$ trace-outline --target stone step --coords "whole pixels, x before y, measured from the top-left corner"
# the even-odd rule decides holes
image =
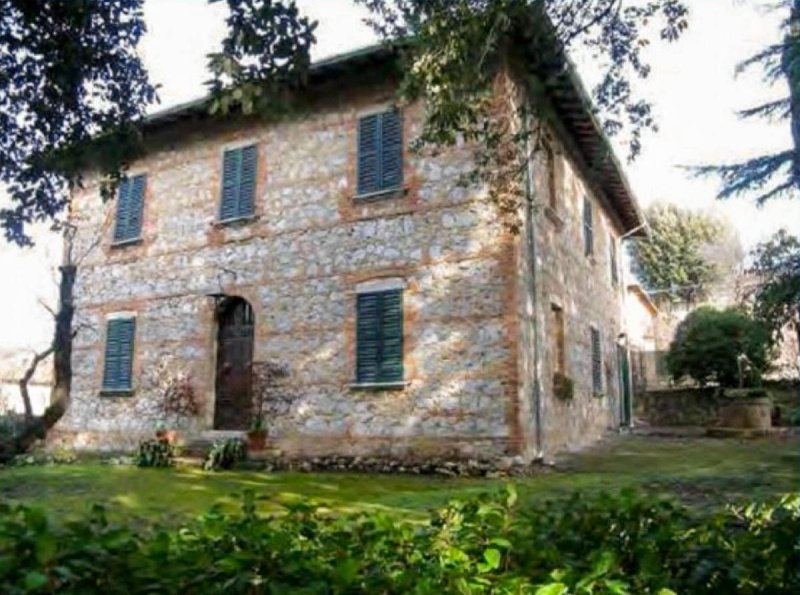
[[[213,444],[218,441],[232,439],[237,439],[246,440],[246,431],[212,430],[207,430],[186,438],[186,440],[181,446],[181,451],[185,456],[194,457],[204,457]]]

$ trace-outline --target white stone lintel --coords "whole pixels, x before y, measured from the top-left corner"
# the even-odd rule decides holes
[[[106,320],[129,319],[135,319],[138,313],[131,311],[122,311],[110,313],[106,315]]]
[[[399,277],[389,277],[365,281],[357,284],[355,289],[357,294],[365,293],[369,293],[394,290],[399,289],[405,289],[406,285],[406,279]]]

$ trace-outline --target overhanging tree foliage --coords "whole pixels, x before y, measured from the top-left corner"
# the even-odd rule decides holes
[[[674,205],[655,205],[645,212],[650,228],[649,236],[632,244],[631,251],[633,270],[645,288],[661,302],[680,301],[691,303],[706,296],[711,286],[726,273],[730,275],[739,259],[737,255],[740,250],[737,237],[726,225],[725,221],[703,213],[680,208]]]
[[[0,182],[6,185],[12,201],[10,206],[0,209],[0,221],[7,239],[22,244],[30,242],[25,227],[33,221],[51,220],[63,211],[68,199],[67,188],[80,182],[81,174],[88,164],[87,155],[79,149],[93,136],[102,135],[104,149],[95,153],[102,169],[116,177],[135,149],[135,134],[131,125],[156,98],[135,48],[145,31],[141,9],[143,0],[0,0]]]
[[[792,327],[800,343],[800,238],[790,235],[785,230],[781,230],[768,241],[760,244],[752,251],[753,263],[749,270],[758,278],[759,283],[752,295],[755,316],[771,330],[774,340],[780,340],[783,329],[788,326]]]
[[[787,84],[789,95],[741,111],[739,115],[744,119],[761,119],[767,121],[785,121],[790,125],[792,144],[783,150],[754,157],[741,162],[725,165],[714,165],[697,168],[699,175],[718,175],[722,183],[718,198],[725,199],[740,195],[752,195],[759,205],[771,199],[785,196],[800,197],[800,0],[778,0],[777,4],[769,3],[772,10],[784,10],[788,13],[782,24],[783,37],[780,42],[769,46],[740,64],[737,69],[738,73],[757,68],[762,68],[764,81],[770,86]]]

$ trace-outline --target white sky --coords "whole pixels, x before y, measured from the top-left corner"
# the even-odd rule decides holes
[[[800,235],[800,201],[774,201],[760,209],[744,198],[723,203],[715,202],[716,180],[692,178],[678,166],[736,160],[789,145],[789,126],[740,121],[735,113],[783,91],[766,89],[757,74],[733,78],[736,64],[778,37],[778,14],[767,14],[757,8],[764,3],[753,0],[687,0],[691,8],[690,29],[677,44],[668,45],[655,41],[647,54],[654,71],[640,89],[654,101],[660,132],[646,136],[643,156],[625,168],[635,192],[644,206],[654,201],[670,201],[693,208],[718,210],[730,218],[747,248],[783,226]],[[223,3],[209,5],[206,0],[146,0],[145,17],[149,29],[141,49],[153,81],[160,85],[161,109],[201,96],[204,91],[206,53],[216,49],[225,29]],[[51,320],[36,299],[54,300],[53,266],[59,255],[58,242],[43,237],[35,249],[21,250],[0,241],[0,279],[4,279],[0,299],[0,349],[38,346],[49,342]],[[315,59],[353,49],[375,42],[371,30],[360,21],[365,13],[350,0],[298,0],[302,11],[319,21]],[[589,85],[596,70],[582,61],[581,73]]]

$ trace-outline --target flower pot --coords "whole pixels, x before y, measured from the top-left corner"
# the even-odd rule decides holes
[[[255,452],[262,451],[265,449],[266,444],[267,432],[263,430],[254,430],[247,433],[247,440],[248,450]]]
[[[157,440],[173,445],[177,444],[178,435],[177,431],[172,429],[158,429],[155,434]]]

